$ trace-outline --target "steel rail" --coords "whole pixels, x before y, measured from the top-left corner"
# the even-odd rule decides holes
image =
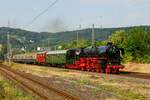
[[[10,72],[14,74],[18,75],[18,76],[30,81],[32,81],[32,82],[37,84],[43,87],[44,88],[54,92],[64,97],[69,99],[70,100],[78,100],[78,98],[75,98],[77,97],[71,95],[70,93],[65,93],[67,92],[62,91],[59,89],[55,87],[48,86],[45,84],[41,82],[39,82],[39,81],[27,76],[24,74],[20,73],[17,71],[7,67],[8,66],[3,67],[5,66],[1,65],[0,70],[4,72],[11,77],[23,85],[28,88],[42,98],[46,100],[49,100],[49,97],[47,97],[43,95],[42,96],[39,92],[38,94],[38,91],[34,90],[29,86],[25,84],[23,84],[25,83],[21,81],[12,75],[9,74]]]

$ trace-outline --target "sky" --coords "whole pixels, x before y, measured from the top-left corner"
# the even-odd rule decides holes
[[[60,0],[52,7],[35,21],[33,23],[26,27],[25,26],[31,22],[35,16],[36,16],[49,6],[51,3],[55,1],[56,0],[0,0],[0,27],[4,27],[8,26],[8,19],[10,23],[9,27],[25,29],[26,30],[39,32],[46,31],[51,32],[55,32],[80,29],[79,26],[80,24],[82,29],[92,27],[92,24],[95,24],[95,27],[101,28],[122,27],[131,26],[146,25],[150,25],[150,0]]]

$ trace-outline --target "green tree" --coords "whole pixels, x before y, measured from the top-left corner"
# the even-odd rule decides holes
[[[102,46],[107,44],[108,40],[102,40],[104,41],[100,41],[96,42],[97,47],[98,46]]]
[[[130,53],[133,58],[132,60],[139,62],[150,62],[150,52],[149,54],[150,48],[150,34],[142,28],[138,27],[136,28],[134,28],[130,30],[127,34],[128,36],[126,40],[125,42],[124,40],[124,46],[126,51]]]
[[[117,31],[109,37],[108,41],[114,42],[112,43],[120,47],[124,47],[124,42],[126,38],[126,35],[124,30],[121,30]]]
[[[4,45],[3,44],[2,49],[0,52],[0,59],[4,59],[4,57],[7,53],[7,47],[8,46]]]
[[[124,59],[124,61],[128,62],[129,61],[134,61],[142,63],[150,63],[150,31],[147,31],[145,28],[141,27],[135,27],[131,29],[126,31],[122,30],[117,31],[112,34],[108,39],[103,41],[97,42],[97,45],[106,45],[108,41],[112,41],[113,43],[114,44],[118,46],[119,47],[124,48],[125,52]]]
[[[61,45],[63,49],[76,48],[81,48],[86,47],[90,45],[90,42],[86,40],[82,39],[81,38],[78,42],[78,44],[77,46],[77,42],[78,41],[74,40],[69,43],[65,43],[61,44]]]

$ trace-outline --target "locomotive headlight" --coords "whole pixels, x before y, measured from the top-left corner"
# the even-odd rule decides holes
[[[82,52],[79,50],[78,49],[75,53],[77,54],[75,55],[78,55]]]

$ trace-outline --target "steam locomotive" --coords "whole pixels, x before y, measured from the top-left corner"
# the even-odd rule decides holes
[[[110,74],[110,73],[117,74],[119,73],[119,70],[123,68],[123,65],[121,65],[122,55],[124,54],[124,50],[121,48],[119,48],[111,43],[109,43],[105,46],[91,47],[81,48],[77,48],[65,50],[61,50],[45,52],[33,53],[28,54],[24,54],[14,55],[12,59],[14,62],[36,64],[44,65],[57,66],[63,66],[64,68],[81,70],[86,71],[98,72]]]

